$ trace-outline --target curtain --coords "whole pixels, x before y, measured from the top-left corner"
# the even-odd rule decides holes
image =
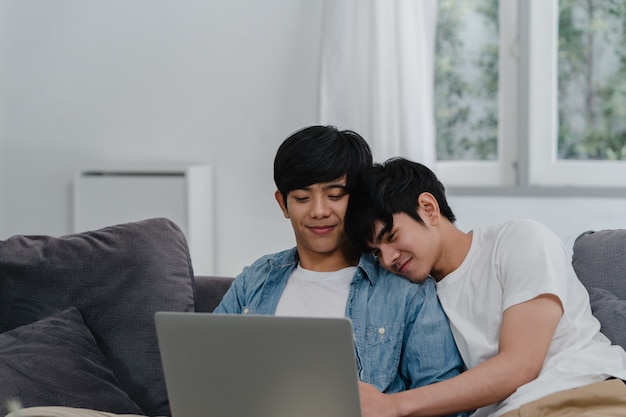
[[[435,133],[433,96],[434,58],[437,0],[326,0],[321,41],[320,117],[322,124],[331,124],[343,129],[351,129],[362,135],[372,147],[375,161],[382,161],[393,156],[402,156],[432,166],[435,160]]]

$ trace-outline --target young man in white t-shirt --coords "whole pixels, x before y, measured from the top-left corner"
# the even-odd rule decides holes
[[[576,276],[562,242],[544,226],[532,220],[516,220],[495,226],[477,228],[465,233],[454,226],[455,217],[446,200],[444,188],[433,172],[423,165],[399,157],[368,169],[353,191],[346,218],[346,231],[356,248],[373,253],[384,267],[415,282],[422,282],[432,276],[437,283],[437,294],[449,318],[455,339],[468,370],[457,377],[442,382],[396,394],[384,395],[370,385],[360,384],[363,417],[436,416],[461,410],[478,409],[473,416],[626,416],[626,354],[622,347],[614,345],[601,333],[599,321],[592,315],[587,292]]]

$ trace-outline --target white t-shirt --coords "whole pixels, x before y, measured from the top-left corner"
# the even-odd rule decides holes
[[[276,309],[275,315],[284,316],[329,317],[345,317],[346,305],[350,289],[350,284],[356,271],[356,267],[348,267],[334,272],[319,272],[307,270],[298,265],[291,275],[281,296]]]
[[[463,359],[468,368],[474,367],[497,354],[499,333],[503,312],[509,307],[532,299],[542,294],[555,294],[563,304],[564,313],[558,325],[541,372],[536,379],[524,385],[500,403],[480,409],[473,416],[497,416],[552,393],[603,380],[610,376],[626,379],[626,354],[620,346],[611,346],[609,339],[599,332],[600,324],[591,312],[588,293],[575,274],[568,253],[559,238],[543,225],[531,220],[514,220],[501,225],[474,229],[470,250],[460,267],[437,283],[437,293],[450,322],[455,339]]]

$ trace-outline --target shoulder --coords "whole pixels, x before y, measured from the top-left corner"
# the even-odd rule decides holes
[[[252,267],[256,268],[264,266],[268,264],[277,263],[281,264],[284,263],[290,263],[297,262],[297,251],[295,247],[288,249],[282,251],[264,255],[257,259],[251,264],[247,267]]]
[[[416,293],[431,292],[429,291],[435,292],[435,287],[433,283],[430,279],[423,283],[414,283],[405,278],[391,272],[385,269],[376,261],[368,273],[373,286],[378,291],[392,292],[399,296],[408,297],[413,297]]]
[[[562,243],[559,237],[550,229],[545,225],[537,221],[530,219],[520,219],[508,222],[503,232],[503,236],[507,236],[509,240],[517,242],[518,245],[529,245],[533,247],[550,246],[561,246]]]
[[[560,240],[553,231],[543,224],[535,220],[522,218],[524,219],[514,219],[498,225],[483,227],[476,230],[477,238],[484,243],[491,241],[498,247],[506,247],[510,246],[523,248],[527,245],[541,245],[551,241],[554,242],[560,242]]]
[[[526,218],[519,219],[514,219],[502,224],[501,227],[503,231],[509,232],[513,232],[531,234],[550,234],[552,233],[548,227],[541,223],[535,220]]]
[[[255,276],[263,272],[271,270],[274,267],[280,267],[293,264],[298,262],[297,252],[296,247],[289,249],[274,253],[263,255],[247,266],[243,270],[236,278]]]

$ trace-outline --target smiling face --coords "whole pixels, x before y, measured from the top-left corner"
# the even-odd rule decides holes
[[[336,180],[325,183],[319,183],[289,192],[285,201],[281,193],[277,191],[275,197],[286,218],[290,219],[294,231],[301,264],[303,268],[317,271],[326,270],[334,270],[356,264],[358,257],[352,249],[344,232],[344,220],[347,208],[349,195],[346,190],[346,178],[344,176]]]
[[[424,225],[419,223],[405,213],[395,213],[393,217],[393,226],[389,232],[383,233],[384,224],[379,221],[374,224],[374,238],[371,246],[380,263],[385,269],[402,276],[414,282],[424,282],[434,269],[437,258],[437,236],[426,218]]]
[[[391,223],[389,228],[382,220],[375,221],[371,240],[368,244],[370,249],[378,258],[379,263],[386,269],[404,277],[414,282],[422,282],[430,276],[436,281],[440,281],[461,265],[470,249],[472,241],[472,232],[465,233],[456,228],[447,217],[441,215],[436,198],[432,194],[424,192],[418,196],[417,211],[410,215],[402,211],[393,214]],[[422,222],[418,221],[413,215],[417,216]]]
[[[378,220],[374,225],[373,243],[371,243],[372,251],[380,263],[385,269],[402,276],[413,282],[424,282],[430,274],[437,280],[448,272],[442,270],[439,264],[441,249],[441,238],[438,228],[433,226],[438,222],[433,223],[433,218],[438,219],[433,213],[419,207],[417,213],[422,218],[423,224],[418,222],[406,213],[394,213],[393,218],[393,227],[388,232],[384,232],[384,224]]]

